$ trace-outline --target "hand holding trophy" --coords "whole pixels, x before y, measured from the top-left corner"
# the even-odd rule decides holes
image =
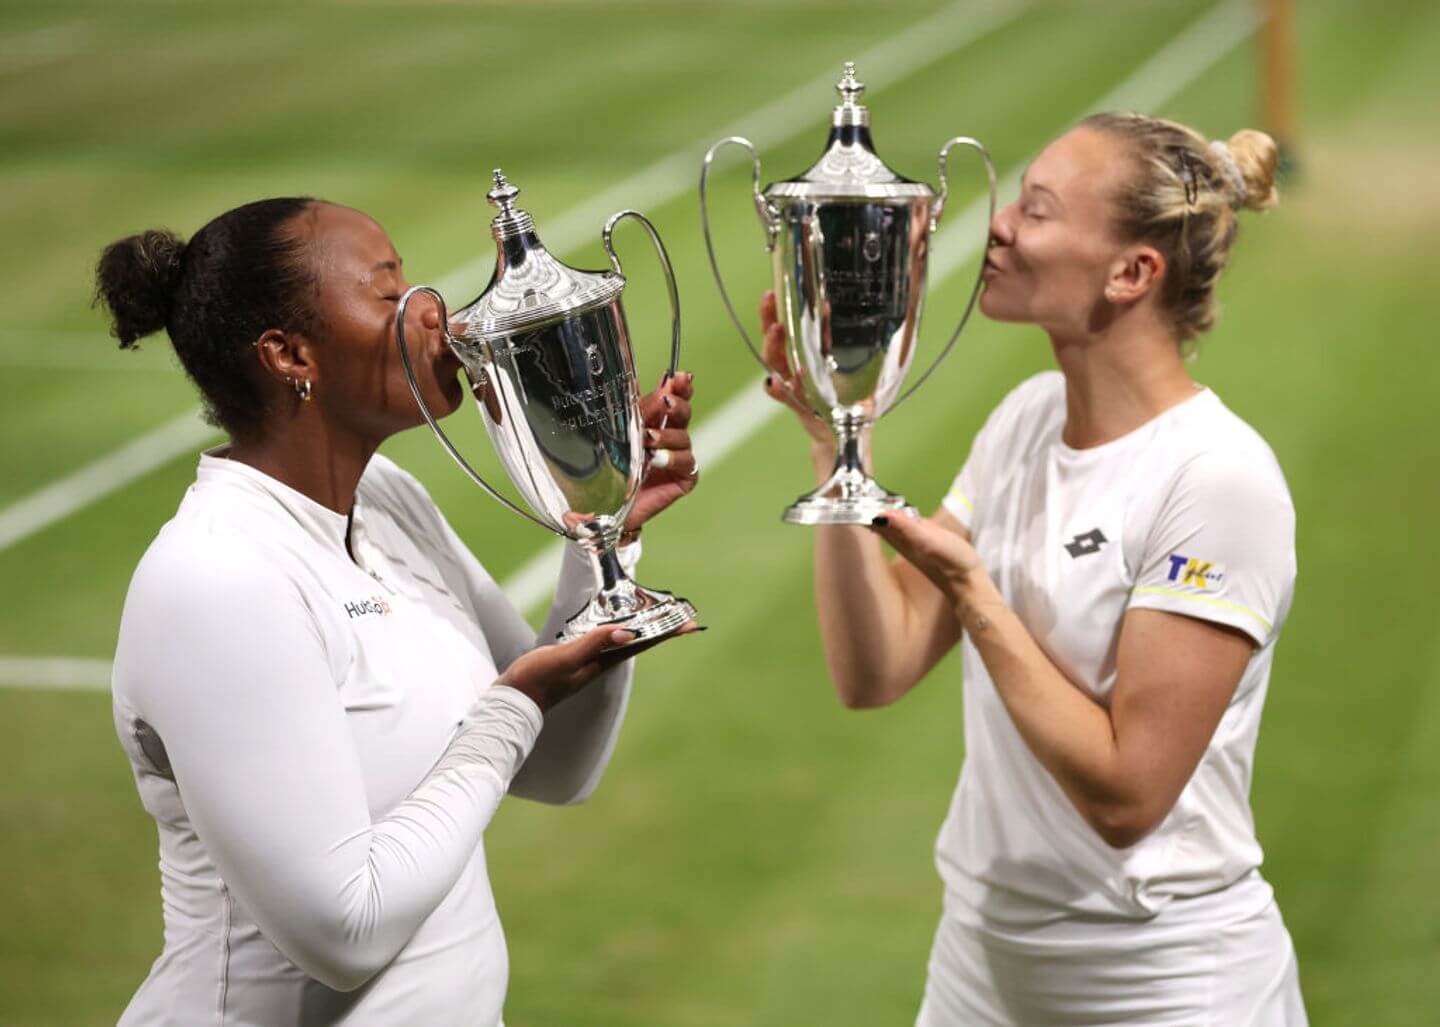
[[[939,151],[940,192],[894,173],[874,151],[868,108],[859,102],[865,86],[856,80],[854,63],[847,63],[837,88],[841,97],[823,155],[805,174],[761,188],[760,158],[752,142],[736,135],[719,141],[705,154],[700,181],[702,224],[711,264],[727,310],[753,356],[766,364],[736,313],[723,283],[713,244],[707,202],[708,177],[718,150],[734,143],[750,150],[753,162],[752,196],[771,254],[779,319],[786,329],[786,361],[798,380],[797,404],[828,423],[837,441],[836,464],[828,480],[785,510],[784,521],[799,524],[869,524],[875,516],[897,510],[913,511],[904,498],[881,487],[865,469],[863,458],[873,423],[911,395],[949,354],[973,310],[982,281],[978,273],[960,323],[935,360],[909,389],[901,389],[916,351],[930,239],[942,219],[949,192],[947,166],[950,150],[961,145],[978,150],[988,175],[991,219],[996,205],[996,176],[986,148],[970,137],[953,137]]]
[[[496,169],[488,201],[499,210],[491,226],[498,251],[495,274],[479,298],[449,318],[442,296],[429,286],[414,286],[401,299],[398,312],[398,346],[411,389],[430,428],[464,472],[495,499],[538,526],[585,546],[596,574],[596,593],[588,605],[569,620],[558,638],[569,642],[604,624],[634,633],[636,644],[674,634],[695,619],[695,609],[683,598],[641,587],[628,577],[615,552],[648,468],[634,358],[620,294],[625,286],[621,263],[612,245],[612,233],[621,219],[634,218],[645,228],[655,246],[667,279],[672,316],[669,376],[678,368],[680,334],[678,293],[668,255],[653,225],[636,210],[623,210],[606,221],[601,236],[613,270],[592,273],[569,267],[549,253],[538,239],[531,214],[513,205],[520,192]],[[516,505],[488,483],[462,456],[424,404],[404,336],[408,304],[422,292],[438,303],[446,341],[462,363],[488,433],[509,476],[531,510]]]

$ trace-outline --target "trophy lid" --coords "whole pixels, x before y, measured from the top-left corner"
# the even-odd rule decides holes
[[[497,264],[490,283],[480,297],[456,315],[481,339],[494,340],[555,321],[574,313],[608,303],[624,289],[625,279],[615,271],[591,272],[571,267],[549,253],[536,235],[531,214],[513,205],[521,190],[508,182],[500,169],[493,170],[494,186],[487,194],[487,201],[499,210],[490,227],[497,245]]]
[[[870,134],[868,107],[860,103],[865,87],[855,76],[855,63],[846,61],[840,82],[835,85],[842,101],[833,110],[831,128],[825,151],[817,162],[800,176],[771,184],[763,191],[766,197],[801,198],[815,200],[831,198],[862,198],[867,199],[935,197],[930,185],[908,179],[889,168],[876,153]]]

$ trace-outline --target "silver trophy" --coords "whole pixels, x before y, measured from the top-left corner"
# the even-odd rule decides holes
[[[975,306],[982,280],[979,272],[958,326],[929,368],[906,391],[901,388],[915,354],[924,293],[929,242],[943,215],[949,192],[947,161],[955,146],[973,147],[983,160],[989,181],[991,219],[995,211],[996,176],[987,150],[972,137],[953,137],[939,151],[940,192],[893,172],[874,151],[868,108],[859,102],[865,86],[855,79],[855,64],[846,62],[824,154],[805,174],[761,188],[760,158],[754,144],[739,135],[719,140],[705,155],[700,180],[702,224],[710,260],[725,306],[751,353],[764,363],[727,295],[714,249],[706,196],[707,181],[717,152],[730,143],[748,148],[753,160],[752,195],[773,261],[774,286],[780,317],[787,330],[787,358],[800,380],[803,404],[832,427],[838,443],[834,472],[817,490],[802,496],[784,512],[784,521],[799,524],[869,524],[875,516],[897,510],[913,511],[904,498],[881,487],[865,469],[869,433],[875,421],[911,395],[948,356]]]
[[[624,572],[616,553],[622,529],[647,468],[634,359],[621,298],[625,283],[621,263],[612,245],[612,232],[623,218],[637,219],[652,239],[667,279],[672,316],[670,374],[678,367],[680,332],[678,293],[668,255],[654,226],[636,210],[619,211],[603,225],[602,241],[613,270],[592,273],[570,267],[549,253],[537,237],[531,215],[513,205],[519,193],[497,168],[487,200],[499,210],[491,225],[498,252],[495,272],[481,296],[451,318],[439,293],[429,286],[413,286],[400,300],[397,316],[398,346],[412,392],[430,428],[464,472],[493,498],[540,527],[582,544],[591,556],[596,576],[595,597],[569,620],[557,637],[569,641],[602,624],[634,632],[638,641],[671,634],[695,618],[695,610],[685,599],[639,586]],[[513,483],[533,512],[511,502],[476,472],[443,431],[421,395],[405,340],[406,307],[421,292],[438,303],[446,340],[462,364],[489,435]]]

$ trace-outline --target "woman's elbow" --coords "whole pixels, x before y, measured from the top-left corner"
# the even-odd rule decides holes
[[[586,775],[546,775],[544,779],[520,774],[511,782],[510,793],[520,798],[553,806],[574,806],[588,801],[597,790],[602,773],[597,771]]]
[[[892,704],[909,689],[903,684],[874,676],[837,673],[832,668],[832,678],[838,698],[846,709],[858,711],[883,708]]]
[[[841,703],[847,710],[858,711],[883,708],[888,705],[894,700],[880,691],[858,689],[854,689],[837,686],[837,693]]]
[[[371,980],[381,968],[346,964],[327,963],[310,968],[301,967],[308,976],[334,991],[345,993],[356,991]]]
[[[1112,849],[1121,850],[1134,846],[1155,830],[1164,817],[1164,812],[1159,813],[1141,804],[1126,804],[1122,803],[1098,806],[1087,813],[1086,818],[1105,843]]]
[[[386,956],[364,952],[357,946],[338,945],[333,947],[327,946],[322,950],[313,949],[292,959],[301,971],[327,988],[339,992],[353,992],[364,986],[392,960],[393,954]]]
[[[310,916],[310,929],[300,937],[293,936],[276,945],[307,976],[336,992],[353,992],[364,986],[394,960],[403,942],[399,937],[378,937],[358,927],[352,918],[321,916]]]

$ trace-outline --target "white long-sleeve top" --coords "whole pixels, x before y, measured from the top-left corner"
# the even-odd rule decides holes
[[[113,676],[115,723],[145,807],[158,823],[164,928],[164,950],[121,1018],[122,1025],[498,1024],[509,964],[487,872],[481,836],[506,791],[552,803],[579,802],[592,791],[612,752],[630,689],[630,662],[613,669],[546,716],[522,693],[493,683],[510,663],[537,643],[534,633],[451,529],[418,482],[382,456],[373,458],[360,483],[350,519],[218,451],[201,457],[196,481],[140,562],[125,601]],[[569,546],[542,641],[591,596],[594,578],[584,554]],[[633,568],[639,546],[623,553]]]

